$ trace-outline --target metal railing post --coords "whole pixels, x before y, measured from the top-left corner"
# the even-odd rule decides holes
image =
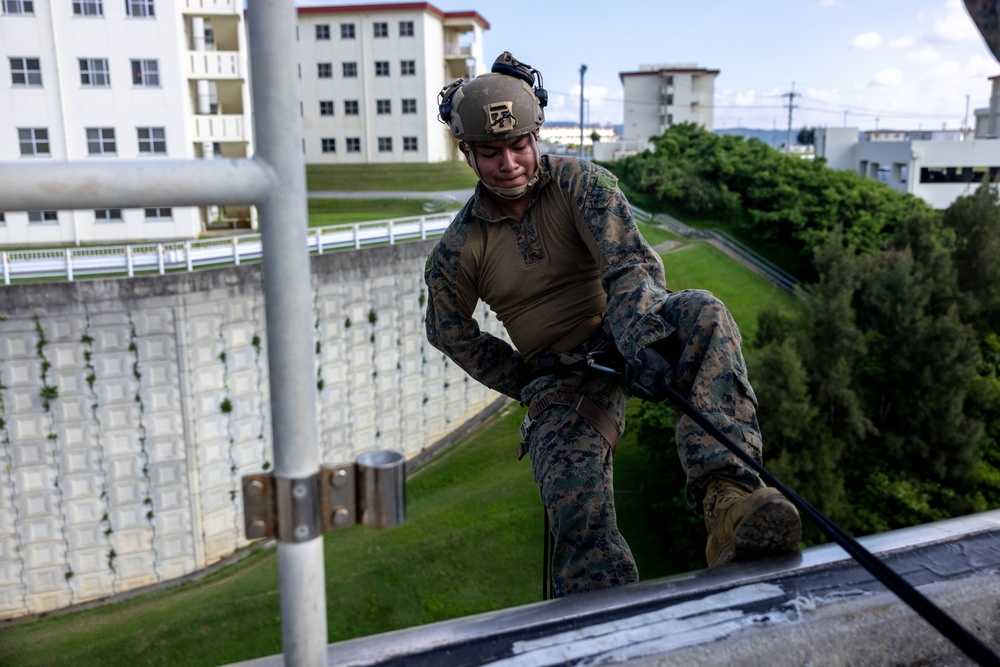
[[[250,0],[247,12],[255,120],[256,158],[263,161],[272,169],[277,181],[258,205],[263,242],[263,268],[274,451],[273,473],[276,484],[300,495],[310,493],[306,480],[319,474],[320,455],[316,423],[311,287],[308,245],[308,219],[302,123],[298,112],[301,97],[296,36],[297,11],[292,1]],[[314,534],[306,523],[296,520],[291,535],[280,535],[277,544],[283,653],[286,666],[318,667],[326,663],[327,623],[322,533]],[[277,513],[296,516],[291,494],[277,494]]]
[[[67,247],[65,250],[65,256],[66,266],[67,280],[71,282],[74,280],[72,257],[72,253],[71,249]]]

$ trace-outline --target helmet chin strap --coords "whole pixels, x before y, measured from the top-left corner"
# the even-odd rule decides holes
[[[503,188],[488,184],[482,177],[478,169],[475,153],[470,144],[465,143],[467,150],[466,154],[467,162],[472,169],[479,180],[490,192],[501,198],[511,200],[516,200],[522,196],[532,187],[538,182],[541,173],[540,164],[540,153],[536,142],[533,137],[531,141],[532,148],[535,154],[536,170],[526,184],[512,188]]]

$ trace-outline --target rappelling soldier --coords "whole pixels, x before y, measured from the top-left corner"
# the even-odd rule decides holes
[[[707,291],[667,291],[662,262],[638,231],[629,205],[610,172],[588,161],[539,153],[538,136],[548,98],[539,72],[504,52],[487,74],[454,82],[441,91],[437,110],[480,182],[428,258],[425,275],[428,292],[426,327],[428,340],[479,382],[528,406],[520,454],[528,454],[554,539],[551,586],[555,597],[638,581],[638,572],[629,547],[617,528],[612,483],[613,452],[625,423],[625,406],[631,396],[662,402],[670,385],[757,461],[761,459],[762,443],[756,415],[757,401],[747,377],[739,330],[725,305]],[[758,475],[685,415],[676,421],[676,441],[690,505],[703,513],[707,532],[706,560],[709,566],[797,548],[802,531],[797,509],[775,489],[765,487]],[[480,329],[472,314],[483,300],[501,321],[513,345]]]

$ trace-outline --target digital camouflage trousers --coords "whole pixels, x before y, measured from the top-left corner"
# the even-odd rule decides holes
[[[545,506],[554,543],[551,563],[553,596],[557,597],[634,582],[640,578],[630,550],[617,527],[613,490],[612,446],[588,422],[568,406],[554,405],[540,414],[533,424],[528,439],[533,475]],[[757,401],[747,378],[739,331],[727,308],[709,292],[692,290],[668,294],[660,315],[673,329],[669,356],[674,369],[673,386],[715,425],[759,462],[761,458],[761,438],[756,416]],[[723,477],[751,490],[764,486],[757,474],[686,416],[676,418],[676,442],[680,462],[686,472],[686,494],[692,507],[699,510],[705,486],[711,477]],[[624,412],[629,396],[618,380],[606,375],[588,378],[577,390],[606,410],[619,424],[619,434],[624,428]],[[540,378],[526,386],[522,396],[527,405],[556,389],[552,376]]]

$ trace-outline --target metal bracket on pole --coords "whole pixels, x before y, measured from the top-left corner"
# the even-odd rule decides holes
[[[318,473],[304,478],[282,478],[267,472],[244,476],[242,480],[245,530],[248,539],[276,538],[282,542],[306,542],[322,533],[355,525],[359,523],[370,527],[391,528],[405,520],[405,460],[400,452],[376,451],[361,455],[355,463],[321,467]]]

